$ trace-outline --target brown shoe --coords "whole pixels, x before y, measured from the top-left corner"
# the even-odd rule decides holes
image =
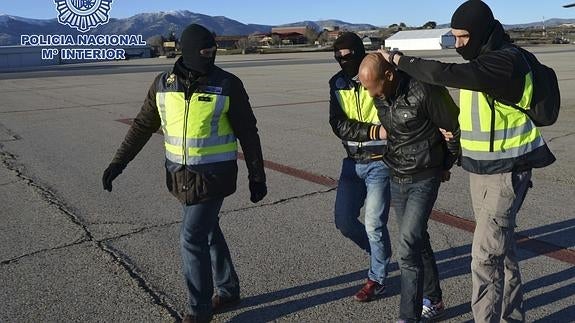
[[[354,295],[354,299],[359,302],[367,302],[384,296],[385,292],[385,286],[378,283],[369,279],[368,279],[366,283],[361,290]]]
[[[212,309],[213,313],[220,313],[240,303],[241,299],[240,300],[240,296],[236,296],[226,297],[215,294],[212,298]]]
[[[204,317],[193,315],[188,315],[185,315],[182,321],[182,323],[208,323],[211,321],[212,317]]]

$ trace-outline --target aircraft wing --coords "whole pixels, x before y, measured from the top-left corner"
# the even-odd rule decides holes
[[[562,6],[565,8],[575,7],[575,3],[573,3],[564,5]]]

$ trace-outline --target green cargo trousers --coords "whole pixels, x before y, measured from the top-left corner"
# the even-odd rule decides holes
[[[476,225],[472,247],[472,261],[471,265],[472,277],[472,309],[475,321],[479,323],[486,322],[525,322],[523,303],[521,276],[516,255],[516,243],[514,237],[516,222],[516,216],[525,198],[527,191],[531,184],[531,170],[526,171],[486,175],[470,174],[470,183],[472,203],[476,221]]]

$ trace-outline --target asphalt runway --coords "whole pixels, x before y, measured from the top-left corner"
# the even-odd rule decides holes
[[[162,134],[155,135],[114,184],[111,194],[102,190],[100,177],[128,130],[128,124],[138,112],[155,74],[170,69],[174,61],[167,58],[25,69],[0,74],[0,224],[0,322],[174,322],[186,311],[186,295],[180,270],[179,239],[181,208],[164,186]],[[242,78],[257,118],[266,162],[269,194],[260,204],[250,203],[245,164],[239,159],[238,192],[225,200],[220,221],[240,277],[243,301],[238,307],[215,317],[214,322],[395,322],[399,301],[399,272],[393,256],[386,298],[365,304],[354,302],[351,297],[366,279],[369,258],[336,230],[332,217],[336,186],[344,151],[328,124],[328,80],[339,68],[329,52],[290,54],[220,56],[215,63]],[[534,171],[533,186],[518,217],[517,233],[528,322],[575,322],[575,164],[573,124],[575,120],[575,45],[531,48],[541,61],[557,70],[562,92],[562,109],[558,123],[541,131],[558,160],[552,166]],[[449,182],[442,186],[429,229],[438,264],[447,311],[444,322],[463,322],[471,320],[470,297],[471,291],[470,256],[473,225],[467,173],[456,167]],[[454,50],[415,52],[409,54],[459,63]],[[397,229],[392,211],[388,225],[394,249]]]

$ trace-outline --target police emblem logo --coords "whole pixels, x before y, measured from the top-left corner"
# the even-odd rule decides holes
[[[112,0],[54,0],[58,14],[58,21],[60,24],[67,25],[83,33],[87,32],[91,29],[109,22],[109,12],[111,8]]]
[[[168,85],[172,85],[176,80],[176,75],[172,73],[172,74],[169,75],[166,82],[167,82]]]

